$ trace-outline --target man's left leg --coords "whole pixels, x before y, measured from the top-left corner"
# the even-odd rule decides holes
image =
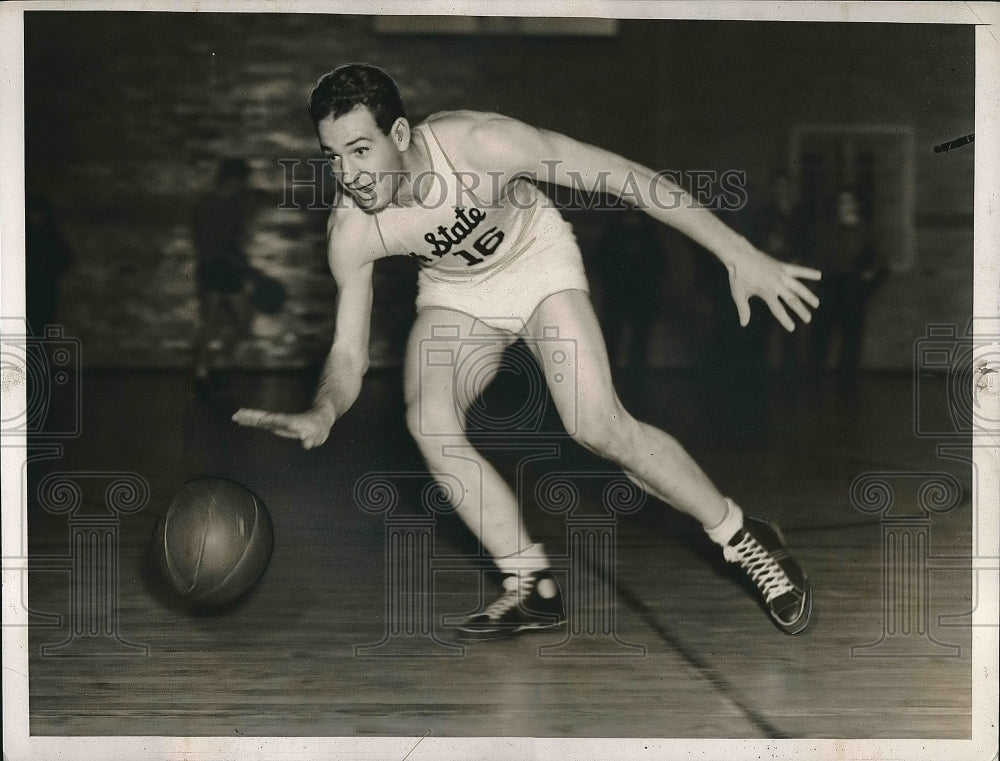
[[[210,374],[213,369],[213,354],[217,352],[214,344],[218,341],[218,337],[224,318],[223,312],[222,295],[216,290],[203,289],[199,294],[199,322],[195,339],[193,368],[196,390],[203,392],[208,390],[210,383]]]
[[[629,476],[650,493],[700,521],[711,539],[721,546],[727,559],[740,565],[761,592],[775,622],[787,633],[796,633],[806,627],[811,609],[811,592],[805,574],[788,555],[779,531],[771,524],[753,517],[744,522],[741,508],[723,496],[698,465],[676,440],[653,426],[639,422],[624,409],[614,390],[608,358],[599,325],[586,292],[570,289],[548,297],[534,312],[526,327],[530,344],[549,381],[558,373],[574,372],[577,384],[548,383],[553,399],[565,426],[578,443],[621,466]],[[539,350],[556,329],[559,340],[572,345],[572,356],[557,363],[547,352]]]

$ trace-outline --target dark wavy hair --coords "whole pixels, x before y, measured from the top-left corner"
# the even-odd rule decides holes
[[[378,67],[361,63],[352,63],[340,66],[323,76],[312,91],[309,101],[309,113],[315,125],[330,115],[337,119],[361,104],[369,108],[378,127],[384,134],[388,134],[392,126],[399,117],[406,117],[397,85],[387,72]]]

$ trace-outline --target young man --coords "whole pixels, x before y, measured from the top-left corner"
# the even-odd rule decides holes
[[[225,158],[219,162],[213,187],[200,198],[192,214],[192,236],[197,255],[197,282],[201,313],[195,344],[194,370],[196,389],[200,392],[208,391],[213,365],[213,353],[231,363],[233,347],[249,332],[250,315],[245,293],[245,286],[250,270],[245,249],[248,215],[246,192],[250,169],[246,161],[240,158]]]
[[[351,63],[323,76],[311,95],[310,108],[321,147],[345,193],[328,226],[330,266],[339,288],[335,336],[311,410],[296,415],[241,409],[233,420],[300,440],[306,449],[323,444],[333,424],[357,398],[367,365],[374,260],[405,253],[420,260],[418,310],[404,366],[408,423],[432,474],[463,491],[451,490],[457,513],[488,550],[504,577],[502,596],[457,627],[462,639],[490,639],[565,622],[561,593],[544,552],[526,533],[513,490],[468,442],[464,419],[475,399],[468,392],[470,381],[479,391],[498,373],[501,351],[477,362],[459,360],[471,341],[506,347],[523,336],[541,364],[555,405],[568,432],[580,444],[614,462],[649,493],[694,517],[757,586],[776,624],[791,635],[806,627],[811,611],[811,591],[804,573],[788,555],[776,527],[762,520],[744,517],[737,504],[723,496],[680,445],[665,433],[634,419],[622,406],[613,387],[605,345],[590,301],[580,253],[571,228],[528,177],[554,178],[560,185],[605,178],[609,192],[632,195],[635,204],[659,221],[674,226],[714,253],[726,266],[742,325],[750,321],[749,297],[760,296],[788,331],[795,328],[786,306],[806,322],[819,302],[798,278],[819,279],[818,271],[780,263],[758,251],[667,180],[620,156],[499,115],[470,112],[442,113],[411,129],[393,79],[376,67]],[[574,352],[543,352],[537,347],[554,329]],[[455,361],[432,361],[422,355],[423,342],[431,338],[438,353]]]

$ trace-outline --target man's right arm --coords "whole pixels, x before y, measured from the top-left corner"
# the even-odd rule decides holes
[[[232,418],[237,423],[270,431],[282,437],[298,439],[307,450],[325,443],[333,424],[352,405],[359,395],[364,374],[368,367],[368,348],[372,299],[372,273],[375,256],[369,217],[341,210],[334,213],[328,226],[328,256],[332,273],[338,286],[338,300],[334,340],[310,409],[304,413],[289,414],[242,408]]]
[[[338,219],[335,211],[328,226],[328,255],[331,272],[338,287],[338,296],[334,338],[331,350],[325,362],[313,403],[313,408],[324,412],[330,419],[330,425],[348,410],[359,395],[363,377],[369,366],[369,344],[371,313],[373,295],[372,282],[373,260],[365,249],[367,236],[363,228],[368,218],[345,214],[346,219]]]

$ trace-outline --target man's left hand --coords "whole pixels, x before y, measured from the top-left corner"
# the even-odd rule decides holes
[[[745,327],[749,324],[751,315],[749,300],[754,295],[764,300],[775,317],[788,332],[794,331],[795,323],[786,308],[791,309],[805,324],[811,321],[811,310],[819,307],[819,299],[799,279],[818,281],[823,276],[819,270],[798,265],[781,262],[753,248],[737,261],[726,263],[732,295],[737,307],[741,326]]]

